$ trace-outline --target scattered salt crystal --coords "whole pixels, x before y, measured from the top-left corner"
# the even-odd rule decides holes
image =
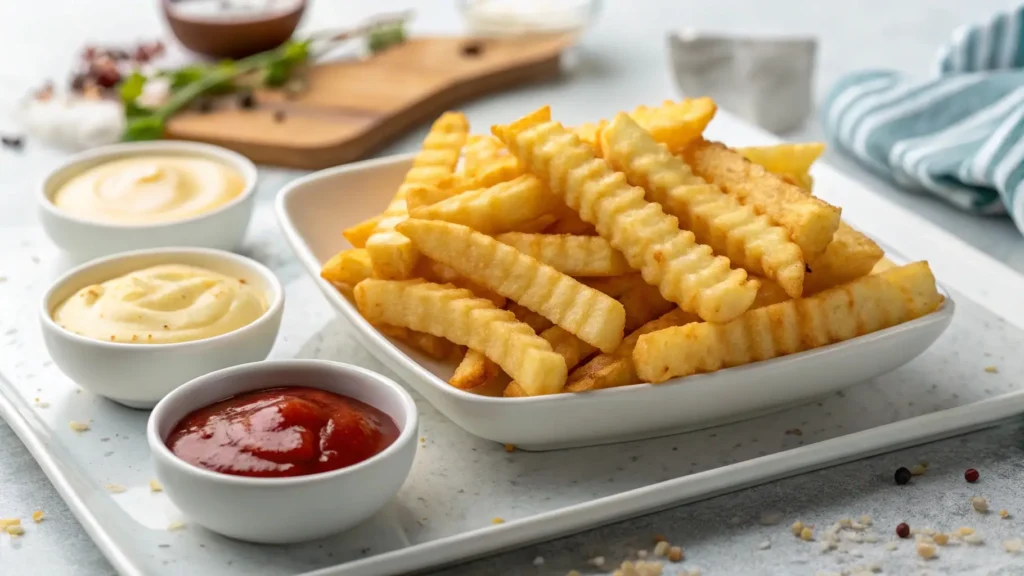
[[[898,544],[894,541],[890,541],[885,545],[885,549],[888,551],[893,551],[897,549],[898,548]]]
[[[758,547],[761,550],[766,550],[770,548],[771,546],[771,542],[766,540],[761,542]]]
[[[538,556],[534,558],[532,562],[534,566],[542,566],[544,563],[544,559],[542,556]]]
[[[964,542],[971,545],[981,545],[983,542],[983,538],[976,533],[968,535],[963,538]]]
[[[122,485],[118,484],[105,484],[105,489],[112,494],[117,494],[125,492],[126,488]]]
[[[1024,541],[1018,537],[1014,539],[1006,540],[1002,544],[1005,551],[1012,554],[1016,554],[1020,552],[1024,549]]]
[[[602,567],[605,563],[605,558],[602,556],[597,556],[588,560],[589,564],[596,567]]]
[[[918,542],[916,548],[917,554],[921,557],[926,559],[930,559],[934,557],[936,553],[936,549],[934,545],[926,542]]]

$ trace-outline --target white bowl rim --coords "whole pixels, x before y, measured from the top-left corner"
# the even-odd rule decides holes
[[[146,435],[153,456],[169,462],[179,470],[206,480],[237,486],[260,487],[279,486],[284,487],[329,481],[342,476],[349,475],[378,464],[385,459],[394,457],[403,446],[414,441],[418,430],[418,412],[414,399],[404,388],[393,380],[381,374],[352,364],[322,359],[289,359],[285,360],[268,360],[237,365],[202,375],[178,387],[161,399],[153,409],[147,422]],[[363,375],[373,382],[372,386],[382,387],[398,397],[405,413],[405,421],[397,438],[382,451],[356,464],[331,471],[291,477],[273,478],[252,477],[220,473],[190,464],[171,452],[158,432],[158,420],[165,417],[166,406],[179,396],[184,396],[215,378],[244,378],[255,372],[285,368],[307,368],[325,369],[345,377],[354,372]],[[268,389],[274,386],[260,386],[249,390],[239,391],[216,402],[247,392],[253,392]],[[188,409],[187,414],[213,403],[208,403]],[[330,391],[313,383],[302,385]]]
[[[79,343],[112,348],[134,348],[142,350],[156,350],[171,351],[204,345],[217,341],[240,337],[244,332],[251,331],[268,322],[280,313],[284,305],[284,289],[276,275],[265,265],[249,257],[218,249],[191,247],[169,247],[136,250],[118,253],[88,261],[68,271],[51,283],[42,296],[39,311],[41,320],[48,328],[56,330],[66,337]],[[268,306],[262,315],[250,323],[225,333],[210,337],[182,342],[153,344],[110,341],[95,339],[77,334],[61,326],[54,321],[50,304],[56,289],[69,283],[77,276],[91,269],[116,261],[139,256],[172,256],[177,254],[204,255],[231,261],[248,268],[263,278],[270,287],[271,294],[267,294]]]
[[[131,231],[165,228],[210,219],[248,200],[255,192],[258,181],[257,165],[243,155],[223,147],[199,142],[158,140],[152,141],[118,143],[90,149],[74,155],[47,172],[37,187],[37,200],[40,207],[54,217],[83,225],[107,229]],[[73,168],[77,165],[102,159],[114,160],[133,156],[147,152],[157,153],[169,152],[180,156],[190,152],[197,156],[221,161],[238,170],[242,175],[245,185],[241,193],[230,201],[215,208],[186,218],[150,223],[121,223],[93,220],[72,215],[56,207],[47,191],[51,180],[58,174]]]

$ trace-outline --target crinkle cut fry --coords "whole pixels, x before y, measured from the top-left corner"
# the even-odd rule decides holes
[[[511,312],[497,308],[488,300],[476,297],[468,290],[416,280],[398,281],[368,279],[355,286],[354,295],[359,312],[372,324],[385,323],[439,336],[481,352],[500,366],[520,383],[532,396],[560,392],[566,378],[567,370],[562,356],[552,351],[549,343],[535,334],[528,326],[518,321]]]
[[[522,165],[545,180],[552,191],[557,194],[586,221],[594,224],[599,234],[624,254],[631,267],[640,270],[646,281],[657,286],[665,298],[709,321],[724,322],[742,314],[752,303],[758,288],[757,283],[748,279],[745,271],[731,269],[727,258],[714,256],[709,246],[697,244],[692,233],[678,229],[678,219],[664,213],[658,204],[645,201],[643,189],[630,186],[622,174],[612,170],[604,160],[596,158],[591,148],[557,123],[540,120],[550,112],[542,109],[509,125],[492,127],[495,133],[519,159]]]
[[[680,309],[676,308],[659,317],[647,322],[628,335],[612,353],[598,355],[585,364],[572,371],[567,382],[565,392],[581,392],[635,384],[640,381],[635,371],[632,355],[640,336],[667,328],[701,321],[697,317]]]
[[[831,242],[823,254],[808,263],[809,272],[806,276],[804,291],[805,295],[810,295],[847,282],[870,273],[874,267],[884,256],[884,251],[870,238],[841,221],[840,225]]]
[[[467,278],[539,313],[589,343],[603,350],[614,348],[622,338],[625,313],[620,303],[600,292],[590,288],[506,244],[464,226],[440,221],[409,219],[399,225],[399,230],[414,241],[417,248],[427,256],[450,266]]]
[[[657,141],[665,145],[674,153],[678,153],[691,142],[702,137],[704,130],[716,113],[717,107],[714,101],[706,96],[692,99],[685,99],[679,102],[667,100],[660,106],[652,108],[645,106],[639,106],[628,115]]]
[[[841,210],[809,194],[768,171],[760,165],[750,162],[739,153],[719,143],[699,140],[694,142],[683,151],[684,159],[697,175],[717,185],[745,205],[753,207],[757,212],[765,215],[789,232],[791,240],[799,246],[806,261],[811,261],[825,251],[839,226]]]
[[[567,210],[563,203],[551,193],[541,181],[532,175],[523,175],[512,180],[498,183],[489,187],[464,192],[430,205],[411,209],[411,216],[418,219],[439,220],[465,225],[483,233],[496,234],[515,230],[522,225],[554,212]]]
[[[409,240],[394,230],[395,225],[409,216],[406,195],[411,187],[432,186],[452,175],[459,159],[459,154],[468,134],[468,122],[462,113],[445,112],[435,121],[402,184],[371,235],[366,240],[365,246],[371,258],[375,276],[390,279],[402,279],[411,276],[418,259],[418,254]]]
[[[355,248],[341,251],[333,256],[322,266],[321,277],[333,283],[347,284],[353,287],[361,281],[372,276],[372,266],[369,254],[365,249]]]
[[[568,275],[576,277],[609,277],[620,276],[632,271],[622,254],[616,250],[603,238],[596,236],[557,235],[549,234],[532,234],[512,232],[495,235],[496,239],[515,248],[520,251]]]
[[[458,357],[455,355],[459,352],[459,346],[443,338],[426,333],[412,330],[402,327],[383,324],[379,324],[374,327],[384,335],[401,341],[437,360],[451,360]]]
[[[601,140],[605,158],[613,168],[625,174],[630,184],[646,189],[648,199],[662,205],[666,212],[678,218],[682,227],[693,232],[698,242],[711,246],[716,253],[728,257],[733,264],[741,266],[753,274],[766,276],[776,281],[794,298],[802,295],[806,266],[801,249],[789,239],[789,234],[784,228],[774,225],[766,216],[757,214],[752,207],[743,205],[735,198],[696,175],[682,159],[672,154],[626,115],[620,115],[602,132]]]
[[[871,275],[806,298],[791,300],[750,311],[731,322],[722,324],[698,323],[663,330],[642,336],[637,343],[633,357],[639,377],[645,381],[654,382],[755,362],[813,349],[884,329],[932,313],[944,300],[938,292],[933,275],[926,262],[918,262],[875,275]]]
[[[463,390],[473,389],[487,384],[494,380],[500,373],[500,367],[483,354],[468,348],[466,352],[449,381],[450,385]]]

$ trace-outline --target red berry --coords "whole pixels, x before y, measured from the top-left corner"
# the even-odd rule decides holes
[[[908,524],[904,523],[899,523],[896,528],[896,534],[901,538],[908,538],[910,534],[910,528]]]
[[[979,473],[976,469],[970,468],[965,471],[964,476],[967,482],[971,483],[975,483],[979,478]]]

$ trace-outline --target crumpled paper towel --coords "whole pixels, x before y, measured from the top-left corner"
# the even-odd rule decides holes
[[[710,96],[723,108],[770,131],[779,133],[792,131],[800,127],[809,115],[812,107],[812,91],[817,45],[816,39],[809,37],[745,37],[705,33],[686,29],[668,34],[668,44],[673,73],[680,90],[688,96]]]

